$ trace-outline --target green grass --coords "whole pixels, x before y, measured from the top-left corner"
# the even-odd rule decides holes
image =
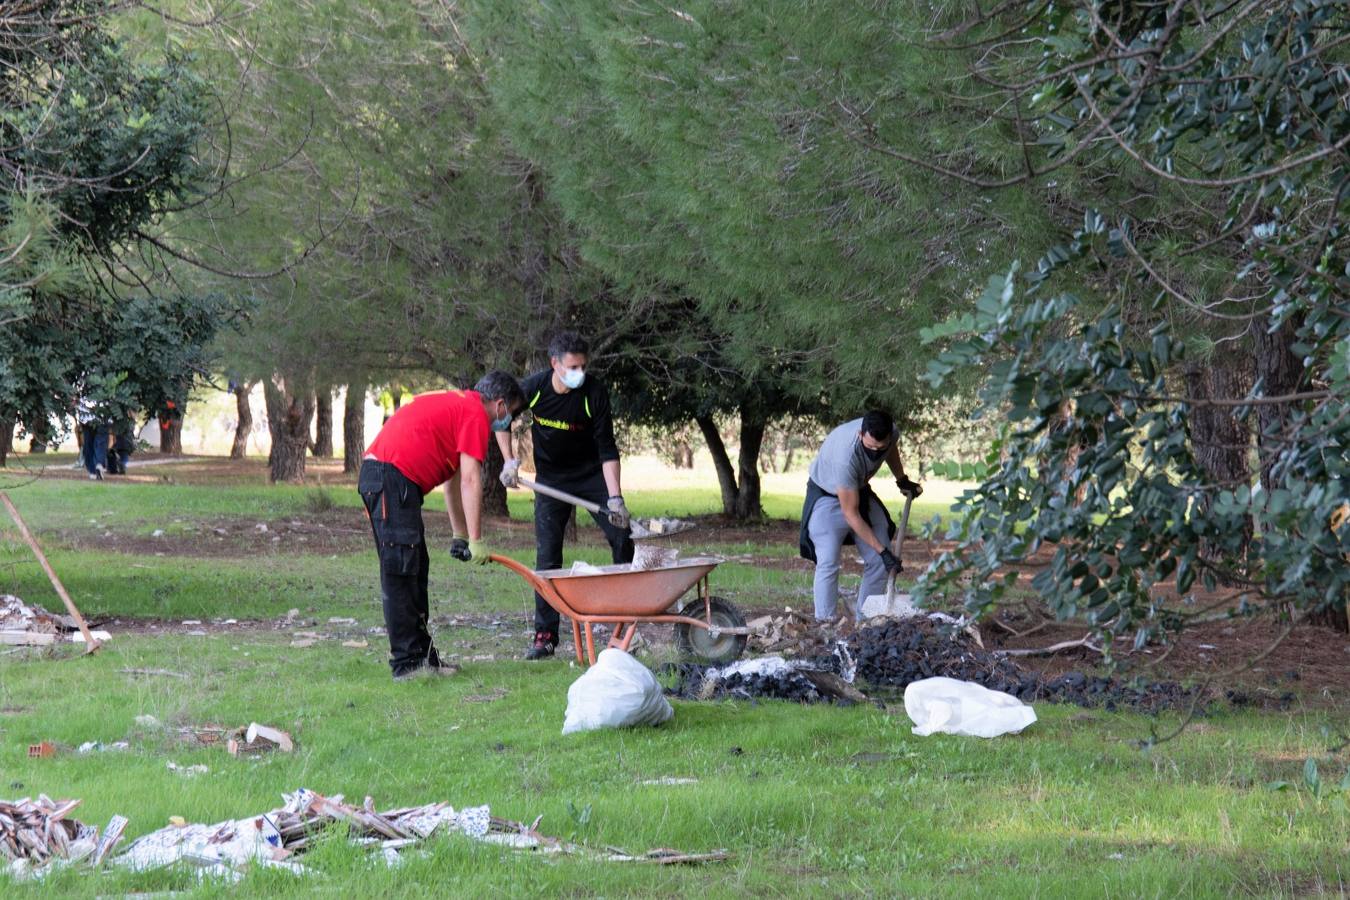
[[[8,477],[0,473],[0,489],[7,489],[30,526],[36,529],[100,525],[115,521],[148,528],[165,528],[167,522],[198,523],[221,517],[236,517],[268,522],[306,513],[321,491],[338,507],[359,508],[360,501],[351,476],[326,477],[321,486],[265,485],[265,469],[256,467],[258,482],[220,487],[170,481],[147,483],[112,481],[96,484],[73,478],[46,478],[31,482],[12,471]],[[640,517],[713,515],[721,512],[720,497],[713,483],[686,484],[688,476],[676,479],[677,487],[657,489],[641,487],[652,478],[632,479],[625,488],[625,497],[633,514]],[[767,518],[797,520],[801,511],[805,477],[799,474],[765,476],[762,503]],[[911,509],[911,528],[946,514],[961,486],[937,481]],[[508,491],[508,506],[512,519],[528,522],[533,520],[532,494],[526,490]],[[901,496],[889,481],[875,485],[879,495],[897,517]],[[183,478],[180,468],[173,464],[133,470],[134,474]],[[444,504],[439,490],[425,500],[429,512],[440,513]],[[64,469],[68,462],[55,455],[54,469]]]
[[[1221,713],[1148,753],[1131,742],[1176,721],[1040,704],[1041,720],[1023,735],[990,740],[913,736],[902,709],[808,707],[776,702],[676,703],[676,718],[661,728],[560,736],[567,688],[580,672],[564,658],[545,663],[471,661],[476,656],[513,657],[523,645],[531,603],[522,582],[507,572],[453,564],[442,552],[433,560],[433,617],[488,613],[502,624],[436,624],[437,645],[467,661],[459,677],[394,684],[388,677],[382,636],[369,635],[366,649],[340,646],[380,622],[375,555],[362,541],[335,555],[280,549],[239,558],[134,555],[82,548],[57,536],[92,533],[87,520],[108,511],[124,522],[245,516],[262,521],[302,515],[303,489],[93,484],[44,482],[14,493],[70,589],[90,617],[272,618],[298,606],[326,637],[311,647],[293,647],[291,631],[256,628],[193,635],[122,633],[93,657],[25,650],[0,656],[0,797],[82,797],[77,817],[101,827],[114,812],[130,817],[129,838],[163,827],[171,815],[206,823],[266,811],[299,786],[388,807],[441,800],[528,822],[542,814],[541,831],[598,846],[731,851],[730,862],[698,867],[645,867],[523,853],[443,837],[395,871],[337,838],[302,858],[311,877],[256,871],[238,888],[196,884],[184,871],[60,873],[41,885],[0,885],[6,896],[89,896],[175,890],[254,896],[345,893],[355,896],[605,895],[1262,896],[1344,892],[1350,879],[1346,794],[1313,795],[1300,779],[1304,758],[1319,757],[1325,782],[1339,781],[1350,760],[1326,753],[1322,725],[1347,728],[1345,712]],[[297,753],[245,760],[177,743],[171,729],[191,724],[245,725],[254,720],[293,732]],[[807,604],[809,570],[730,562],[714,572],[714,590],[746,605]],[[0,588],[56,609],[51,589],[9,529],[0,529]],[[131,751],[29,761],[24,748],[43,738],[67,744],[130,739]],[[634,506],[649,513],[694,513],[683,503],[716,505],[713,488],[698,498],[648,491]],[[715,545],[721,552],[782,559],[792,548],[736,542]],[[570,558],[604,559],[593,528]],[[208,765],[209,773],[188,779],[168,770],[167,763]],[[697,778],[691,786],[646,786],[640,781],[668,776]],[[504,546],[528,560],[527,527]],[[144,676],[123,669],[166,669],[189,677]],[[169,731],[136,726],[143,713],[157,717]],[[332,616],[356,617],[356,627],[327,625]]]
[[[1302,884],[1348,878],[1343,855],[1348,816],[1342,797],[1318,800],[1305,791],[1271,792],[1264,784],[1298,769],[1292,759],[1320,751],[1316,719],[1226,715],[1148,755],[1127,744],[1149,727],[1143,718],[1043,706],[1042,720],[1025,735],[992,741],[912,737],[905,717],[871,708],[802,707],[780,703],[676,703],[676,718],[664,728],[560,736],[566,688],[578,673],[565,664],[470,663],[456,679],[393,684],[382,671],[382,648],[289,647],[283,635],[250,633],[196,637],[121,637],[93,658],[65,661],[30,658],[5,662],[0,706],[13,711],[0,718],[8,793],[83,797],[80,815],[101,825],[113,812],[131,816],[133,835],[162,826],[172,814],[203,823],[265,810],[298,785],[390,806],[443,799],[457,805],[490,804],[496,814],[527,821],[542,814],[544,832],[631,848],[731,849],[734,861],[713,867],[663,870],[542,859],[446,840],[413,869],[394,874],[341,847],[315,861],[319,882],[363,893],[394,892],[412,870],[421,885],[461,894],[494,891],[788,893],[1128,895],[1271,893],[1280,877]],[[133,724],[144,713],[171,725],[264,721],[294,732],[298,753],[255,760],[231,758],[222,751],[184,749],[163,733]],[[149,874],[57,879],[62,893],[87,894],[183,887],[182,876]],[[28,761],[22,747],[43,738],[71,744],[132,738],[132,752]],[[166,769],[167,761],[209,766],[207,775],[187,779]],[[639,781],[665,776],[695,777],[698,785],[644,787]],[[191,679],[122,674],[123,668],[167,668]],[[293,885],[285,879],[257,878],[247,884],[257,894]],[[494,687],[508,692],[492,703],[464,701]],[[442,632],[441,641],[483,640],[476,632]],[[887,754],[880,762],[853,762],[858,753]],[[568,806],[593,810],[582,826]]]

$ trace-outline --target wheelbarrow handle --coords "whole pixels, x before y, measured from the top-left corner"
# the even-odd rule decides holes
[[[577,506],[594,514],[605,515],[609,512],[601,508],[599,504],[594,503],[555,488],[540,484],[525,478],[518,478],[519,483],[537,493]]]

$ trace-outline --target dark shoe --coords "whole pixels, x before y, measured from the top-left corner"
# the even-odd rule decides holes
[[[448,677],[457,674],[460,669],[458,665],[441,661],[433,663],[423,664],[406,669],[394,672],[393,677],[394,681],[402,681],[420,677]]]
[[[524,657],[528,660],[538,660],[553,656],[558,642],[557,635],[550,632],[540,631],[535,633],[534,642]]]

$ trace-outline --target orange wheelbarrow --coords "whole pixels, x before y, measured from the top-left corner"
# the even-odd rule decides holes
[[[615,626],[608,645],[627,651],[639,623],[674,623],[680,652],[716,665],[737,660],[746,647],[748,630],[741,614],[732,603],[709,594],[708,575],[722,560],[715,557],[693,557],[665,567],[634,571],[627,563],[599,567],[597,572],[573,574],[569,569],[535,571],[513,559],[495,554],[489,558],[517,573],[561,615],[571,619],[577,663],[594,664],[596,659],[591,625],[599,622]],[[697,585],[697,597],[675,612],[675,603]]]

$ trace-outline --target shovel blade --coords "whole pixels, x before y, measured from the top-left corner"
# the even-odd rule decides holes
[[[911,594],[905,593],[895,593],[890,595],[884,594],[869,595],[864,599],[858,612],[859,621],[881,616],[896,618],[909,618],[922,613],[914,603]]]

